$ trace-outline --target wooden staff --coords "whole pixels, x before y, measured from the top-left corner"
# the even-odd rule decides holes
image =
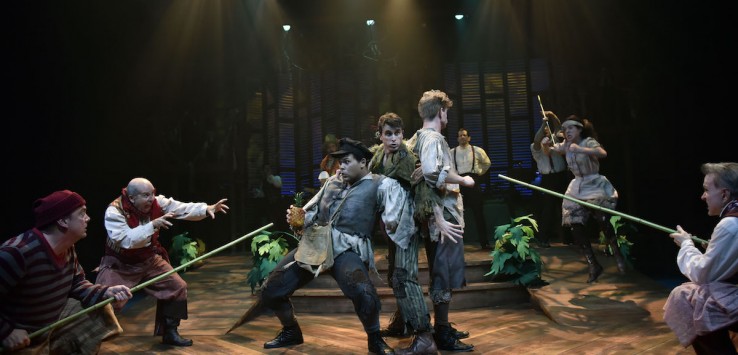
[[[549,130],[552,145],[556,143],[554,133],[551,129],[550,124],[549,126],[547,115],[546,117],[545,113],[540,96],[541,95],[537,95],[539,103],[540,109],[541,107],[541,112],[543,116],[543,120]]]
[[[167,272],[157,276],[130,289],[131,293],[138,291],[172,274],[189,266],[194,263],[209,257],[246,239],[264,230],[273,226],[273,222],[266,225],[243,236],[231,242],[179,266]],[[45,333],[53,329],[66,324],[90,312],[103,307],[115,300],[114,296],[103,301],[45,327],[35,332],[31,333],[28,337],[29,339]]]
[[[498,176],[511,182],[518,184],[562,198],[572,201],[590,208],[602,211],[612,215],[617,215],[635,222],[640,223],[664,232],[671,233],[677,233],[677,231],[630,215],[603,207],[559,193],[514,179],[501,174],[498,175]],[[709,242],[694,236],[690,236],[693,241],[706,245]]]

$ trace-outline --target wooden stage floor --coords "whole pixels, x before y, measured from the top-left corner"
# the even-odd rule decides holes
[[[492,354],[693,354],[691,348],[682,348],[669,328],[664,324],[662,308],[669,291],[644,275],[632,270],[625,276],[616,275],[613,258],[599,256],[600,261],[607,270],[596,284],[586,285],[586,263],[573,247],[555,244],[549,249],[539,249],[545,261],[543,278],[551,284],[531,291],[530,301],[510,305],[459,310],[452,310],[450,318],[457,328],[470,331],[471,335],[465,342],[475,345],[475,353]],[[263,316],[238,328],[229,334],[224,334],[255,300],[246,281],[251,261],[248,255],[219,255],[206,260],[204,266],[182,274],[189,285],[189,319],[182,322],[179,333],[194,340],[193,347],[178,348],[161,345],[161,338],[152,336],[155,301],[148,296],[138,295],[118,316],[125,333],[103,343],[99,354],[368,354],[366,336],[354,313],[330,314],[296,313],[306,342],[301,345],[279,349],[263,349],[263,343],[273,338],[280,328],[278,320],[271,316]],[[468,259],[485,258],[488,253],[467,245]],[[410,339],[386,338],[389,345],[404,348]],[[386,326],[392,313],[382,312],[381,325]]]

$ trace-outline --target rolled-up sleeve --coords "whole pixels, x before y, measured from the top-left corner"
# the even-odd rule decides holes
[[[411,238],[416,231],[416,228],[413,217],[413,204],[408,192],[396,180],[387,177],[383,179],[379,187],[377,196],[379,205],[383,207],[381,217],[385,225],[385,230],[388,236],[402,249],[406,249],[409,244]]]

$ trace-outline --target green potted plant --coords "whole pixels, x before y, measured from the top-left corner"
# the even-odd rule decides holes
[[[539,287],[549,284],[541,279],[541,274],[543,263],[537,250],[530,247],[531,243],[535,238],[535,234],[538,230],[537,222],[529,215],[512,219],[511,223],[495,227],[495,247],[491,255],[493,260],[490,271],[485,276],[493,275],[493,279],[498,279],[502,275],[506,275],[505,279],[522,286],[529,287]]]
[[[172,237],[172,244],[168,251],[171,263],[174,268],[185,264],[205,253],[205,243],[200,239],[192,240],[188,235],[188,231]],[[182,269],[180,272],[185,272],[188,268],[193,269],[203,265],[204,262],[201,260],[188,267]]]
[[[271,232],[262,230],[261,234],[255,236],[251,243],[251,252],[253,256],[253,266],[247,277],[248,282],[251,288],[252,295],[256,292],[257,287],[261,286],[269,274],[282,259],[290,250],[286,237],[290,237],[297,240],[292,234],[281,231]]]
[[[256,292],[257,287],[261,286],[271,271],[275,268],[277,264],[290,250],[290,244],[286,236],[292,239],[295,245],[300,241],[295,235],[299,235],[298,231],[302,231],[302,225],[304,221],[304,211],[302,210],[303,200],[303,192],[297,192],[294,196],[294,201],[292,209],[292,213],[296,214],[300,219],[299,224],[295,223],[291,223],[290,228],[293,230],[294,234],[282,231],[268,232],[270,231],[264,231],[254,237],[251,243],[251,251],[253,258],[253,266],[247,277],[248,282],[251,288],[252,295]]]
[[[627,239],[628,235],[632,235],[633,233],[637,232],[637,228],[631,223],[621,217],[622,216],[612,215],[609,221],[613,227],[617,240],[618,247],[626,263],[632,267],[631,256],[630,250],[633,245],[634,244]],[[610,256],[614,255],[611,246],[607,243],[605,233],[600,232],[599,236],[600,250]]]

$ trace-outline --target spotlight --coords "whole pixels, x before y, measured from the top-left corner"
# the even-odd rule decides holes
[[[370,20],[366,20],[366,25],[369,26],[373,26],[375,23],[376,22],[372,19],[368,19]]]
[[[286,32],[290,31],[291,27],[290,25],[286,24],[282,26],[284,31],[285,32]]]
[[[464,15],[462,14],[457,14],[454,16],[456,20],[462,20],[464,17]]]

